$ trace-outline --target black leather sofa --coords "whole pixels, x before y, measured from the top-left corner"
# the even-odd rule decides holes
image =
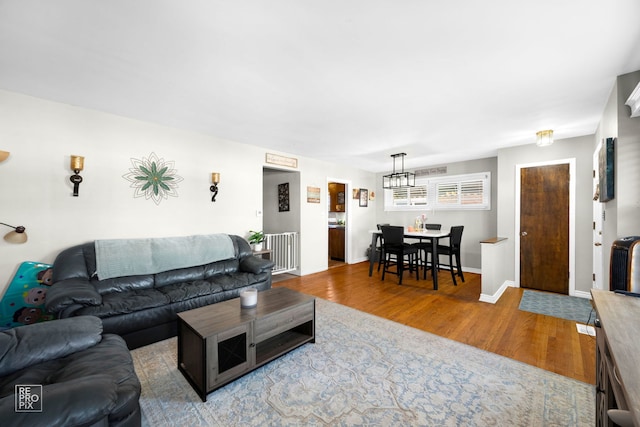
[[[87,315],[97,316],[102,320],[105,333],[114,333],[123,337],[130,349],[136,348],[177,335],[177,313],[237,297],[242,289],[251,288],[266,290],[272,286],[271,270],[274,262],[254,256],[247,241],[239,236],[229,235],[233,244],[234,257],[210,263],[156,273],[110,278],[102,280],[96,275],[96,250],[93,242],[72,247],[61,252],[54,261],[52,285],[48,291],[45,302],[46,310],[60,318]]]
[[[123,339],[115,334],[103,334],[101,320],[91,316],[83,316],[78,318],[57,320],[22,326],[0,332],[0,425],[5,427],[16,426],[107,426],[132,427],[141,425],[141,415],[139,403],[141,388],[130,353]]]

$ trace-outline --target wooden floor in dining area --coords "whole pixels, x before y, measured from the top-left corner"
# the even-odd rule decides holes
[[[384,283],[375,269],[372,277],[368,276],[368,262],[332,268],[326,271],[305,276],[274,277],[274,287],[283,286],[401,323],[550,371],[588,383],[595,384],[595,337],[577,333],[576,322],[518,310],[523,290],[519,288],[508,288],[496,304],[480,302],[480,274],[465,273],[465,282],[454,286],[449,271],[444,270],[439,273],[439,290],[433,290],[431,279],[417,281],[406,272],[400,287],[397,276],[387,274]]]

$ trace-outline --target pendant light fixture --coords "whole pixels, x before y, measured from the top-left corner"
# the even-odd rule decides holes
[[[408,187],[415,187],[415,174],[411,172],[404,172],[404,158],[406,155],[406,153],[399,153],[390,155],[393,159],[393,173],[383,176],[383,189],[390,189]],[[401,158],[402,164],[401,172],[396,172],[396,160],[399,156]]]

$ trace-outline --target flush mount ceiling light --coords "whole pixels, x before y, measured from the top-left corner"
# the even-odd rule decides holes
[[[542,131],[538,131],[536,134],[536,142],[537,146],[541,147],[546,146],[553,144],[553,130],[544,130]]]
[[[631,94],[627,100],[625,104],[630,107],[631,111],[630,117],[632,118],[636,117],[640,117],[640,82]]]
[[[404,172],[404,156],[406,156],[406,153],[398,153],[390,155],[393,159],[393,173],[383,176],[383,188],[388,189],[408,187],[415,187],[415,174],[410,172]],[[400,156],[402,163],[402,167],[401,172],[396,172],[396,159]]]

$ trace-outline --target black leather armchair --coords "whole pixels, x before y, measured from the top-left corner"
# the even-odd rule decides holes
[[[91,316],[81,316],[76,318],[57,320],[18,327],[0,332],[0,422],[4,427],[13,426],[118,426],[127,427],[141,425],[139,399],[141,390],[130,353],[123,339],[116,335],[102,333],[102,324],[99,318]],[[16,408],[16,386],[31,385],[41,386],[40,405],[34,405],[35,410],[41,408],[40,412],[21,412],[29,408]]]

